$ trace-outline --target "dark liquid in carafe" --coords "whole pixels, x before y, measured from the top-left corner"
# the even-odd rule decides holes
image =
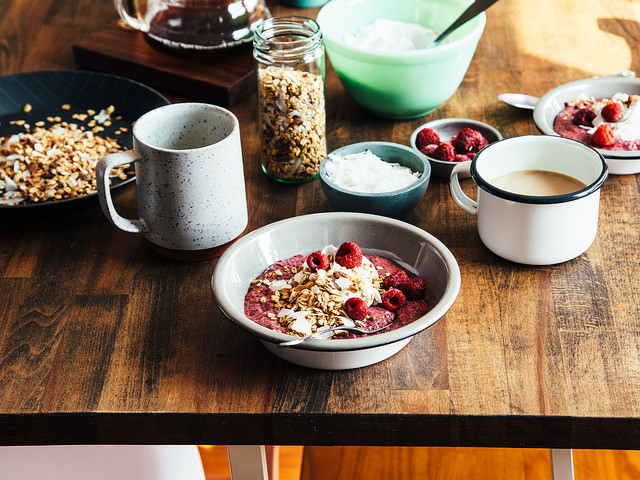
[[[222,46],[233,45],[251,40],[253,34],[250,27],[252,23],[260,19],[262,12],[258,11],[238,17],[232,19],[226,8],[211,6],[170,6],[157,13],[150,22],[149,31],[146,35],[147,40],[154,46],[166,49],[188,52],[204,52],[218,49]]]

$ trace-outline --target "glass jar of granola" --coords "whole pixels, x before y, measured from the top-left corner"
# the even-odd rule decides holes
[[[254,57],[256,61],[261,142],[262,168],[267,175],[279,181],[293,183],[309,181],[318,175],[319,165],[326,155],[326,122],[324,89],[325,61],[322,37],[318,24],[313,19],[297,16],[282,16],[268,19],[261,23],[254,33]]]

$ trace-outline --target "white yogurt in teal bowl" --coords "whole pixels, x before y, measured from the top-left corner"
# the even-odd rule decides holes
[[[388,142],[362,142],[345,146],[330,153],[321,163],[319,175],[323,191],[328,200],[336,210],[378,214],[390,217],[401,218],[408,214],[422,199],[427,189],[431,175],[431,167],[426,157],[406,146]]]

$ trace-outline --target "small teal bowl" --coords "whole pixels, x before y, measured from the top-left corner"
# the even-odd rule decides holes
[[[406,188],[383,193],[362,193],[348,190],[334,183],[327,173],[326,164],[332,161],[329,155],[322,161],[319,171],[319,176],[324,194],[335,210],[376,214],[394,218],[402,218],[412,210],[422,199],[427,189],[431,175],[431,167],[425,156],[403,145],[387,142],[362,142],[349,145],[333,151],[330,155],[343,156],[359,153],[369,150],[378,157],[389,163],[397,163],[421,174],[418,181]]]
[[[436,47],[403,52],[387,52],[345,44],[344,36],[354,34],[360,26],[372,23],[377,19],[384,19],[407,23],[419,24],[441,33],[473,2],[465,0],[332,0],[319,11],[317,21],[321,28],[327,54],[345,89],[356,102],[378,116],[395,119],[415,118],[428,114],[450,98],[460,85],[472,59],[486,23],[486,17],[483,12],[456,30],[441,44]]]

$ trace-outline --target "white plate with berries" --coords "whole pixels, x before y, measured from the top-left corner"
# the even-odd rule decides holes
[[[433,175],[448,179],[455,165],[460,162],[472,160],[477,153],[487,145],[503,138],[499,131],[493,127],[481,121],[463,118],[444,118],[425,123],[414,130],[410,138],[410,144],[413,149],[426,157],[431,165]]]
[[[272,353],[290,362],[312,368],[333,370],[358,368],[385,360],[402,350],[414,336],[437,322],[455,302],[460,288],[460,270],[453,255],[444,244],[422,229],[398,220],[376,215],[348,212],[329,212],[288,218],[260,228],[241,238],[221,256],[212,275],[211,284],[215,301],[224,315],[241,328],[254,336]],[[294,346],[279,345],[336,325],[361,327],[371,333],[337,335],[330,338],[313,338]]]
[[[533,119],[542,134],[562,136],[580,141],[596,149],[606,160],[611,174],[634,174],[640,172],[640,78],[617,76],[590,78],[571,82],[553,89],[541,97],[534,110]]]

